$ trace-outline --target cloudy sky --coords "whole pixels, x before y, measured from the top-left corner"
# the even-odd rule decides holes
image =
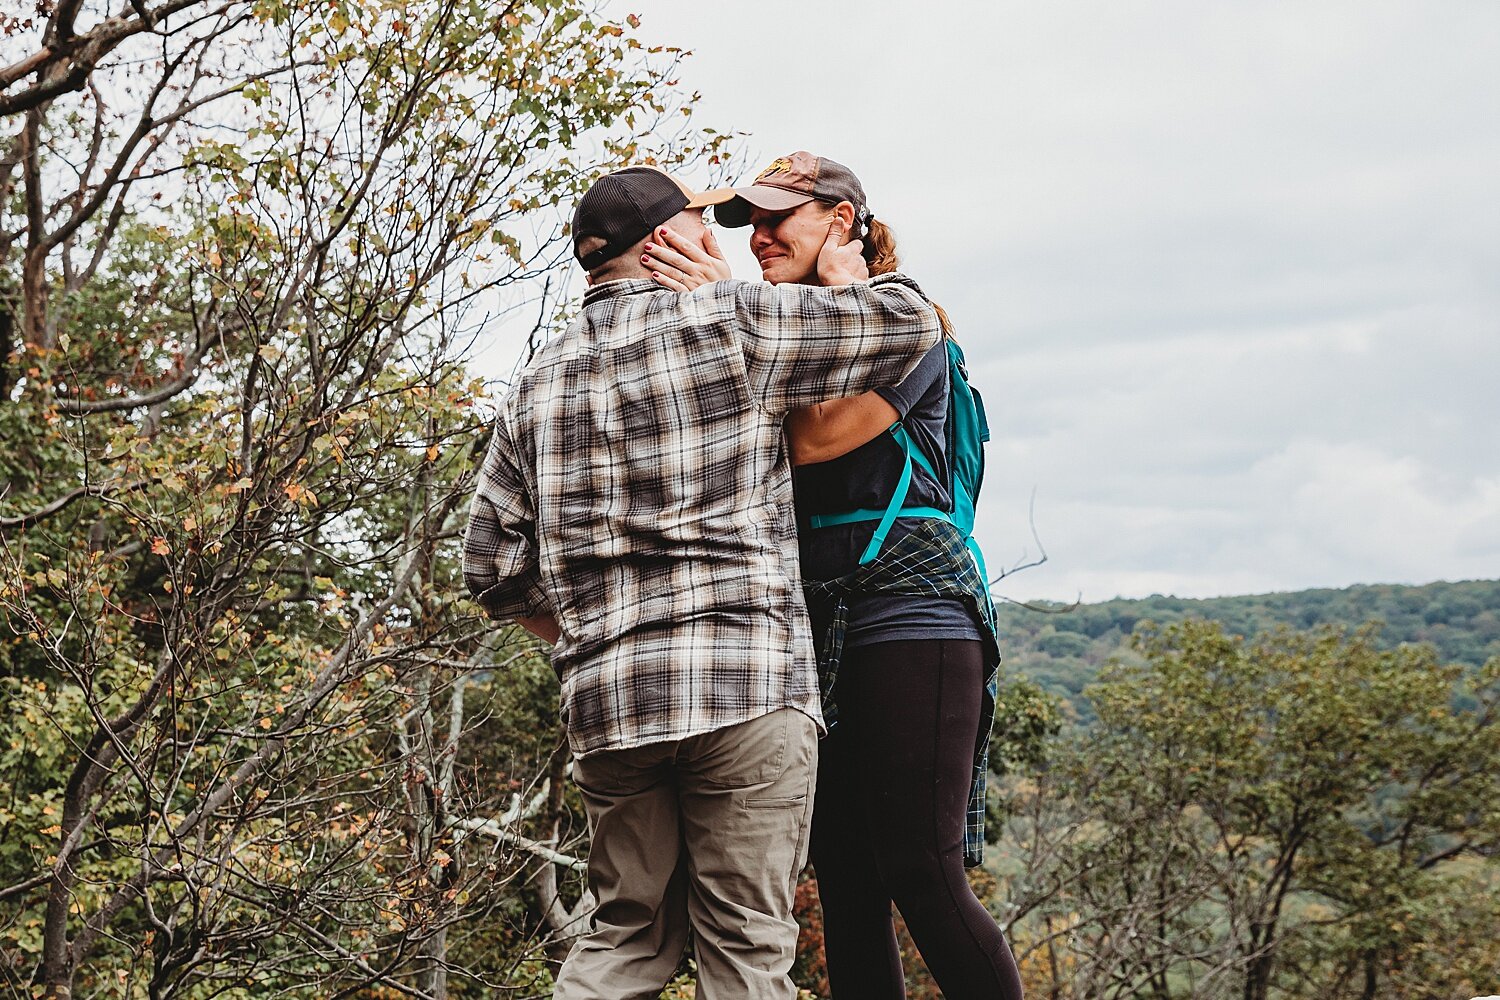
[[[682,81],[701,92],[699,124],[748,131],[748,175],[780,153],[805,148],[845,162],[861,176],[876,213],[896,229],[907,269],[953,316],[995,428],[978,530],[993,569],[1036,554],[1029,514],[1050,558],[996,588],[1010,597],[1099,600],[1156,593],[1205,596],[1369,583],[1500,577],[1500,4],[1490,0],[1234,0],[1096,0],[713,4],[695,0],[632,0],[609,10],[640,15],[645,37],[693,49]],[[739,276],[759,276],[739,233],[725,239]]]

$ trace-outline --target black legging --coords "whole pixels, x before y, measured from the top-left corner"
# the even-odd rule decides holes
[[[825,953],[833,996],[847,1000],[899,1000],[905,996],[904,979],[891,913],[893,900],[946,1000],[1021,1000],[1022,989],[1012,954],[996,922],[972,892],[963,869],[963,841],[984,667],[980,641],[929,640],[885,642],[845,652],[838,682],[839,723],[821,746],[810,850],[824,913]]]

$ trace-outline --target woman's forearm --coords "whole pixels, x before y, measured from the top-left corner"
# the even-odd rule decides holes
[[[900,418],[898,411],[879,392],[871,391],[858,396],[832,400],[791,411],[786,419],[785,428],[791,461],[796,466],[815,464],[843,456],[877,437]]]

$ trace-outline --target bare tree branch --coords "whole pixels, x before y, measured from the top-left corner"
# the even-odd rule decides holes
[[[71,15],[81,5],[75,0],[63,5],[68,9],[67,30],[48,31],[52,38],[35,52],[0,69],[0,116],[29,112],[63,94],[82,89],[98,64],[125,40],[141,32],[151,30],[162,18],[205,2],[205,0],[169,0],[143,16],[107,18],[83,34],[74,36],[71,29]],[[33,74],[37,77],[37,82],[17,90],[10,90],[14,84]]]
[[[41,508],[20,515],[0,517],[0,530],[15,530],[27,528],[65,509],[76,501],[85,497],[101,497],[114,495],[139,489],[148,484],[144,481],[136,481],[122,483],[110,482],[81,486],[59,497]]]

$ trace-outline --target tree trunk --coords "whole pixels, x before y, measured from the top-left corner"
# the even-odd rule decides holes
[[[23,337],[27,345],[46,349],[52,346],[47,321],[47,281],[45,267],[48,248],[45,239],[45,213],[43,203],[40,164],[40,133],[42,113],[38,108],[27,112],[26,123],[22,133],[22,157],[24,192],[27,214],[27,247],[23,260],[21,293],[23,305]]]
[[[434,1000],[448,1000],[446,925],[435,932],[423,943],[422,952],[426,962],[418,982],[419,989]]]
[[[8,400],[12,383],[10,376],[10,354],[14,345],[14,318],[13,305],[9,295],[4,288],[0,288],[0,404]],[[0,265],[3,265],[4,256],[0,254]]]
[[[1047,949],[1049,972],[1051,980],[1049,994],[1050,1000],[1061,1000],[1061,995],[1062,986],[1053,933],[1053,919],[1049,914],[1045,919],[1045,928],[1047,935]]]
[[[1270,978],[1274,963],[1274,953],[1271,942],[1273,928],[1263,923],[1254,923],[1251,929],[1252,956],[1246,966],[1244,987],[1242,995],[1243,1000],[1267,1000]]]
[[[1364,974],[1361,1000],[1375,1000],[1377,995],[1378,971],[1377,953],[1373,948],[1364,952],[1362,960]]]

